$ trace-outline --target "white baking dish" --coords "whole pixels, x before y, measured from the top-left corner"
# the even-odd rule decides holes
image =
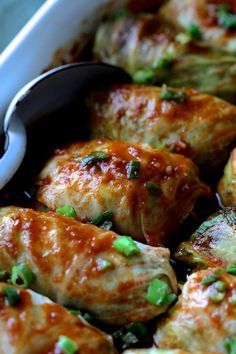
[[[102,17],[108,12],[114,12],[126,5],[129,0],[94,0],[90,1],[84,0],[48,0],[25,26],[0,56],[0,134],[3,126],[2,121],[7,108],[15,95],[24,85],[42,73],[46,68],[52,64],[55,53],[60,49],[60,57],[64,56],[69,63],[71,60],[70,49],[76,41],[78,47],[82,48],[86,43],[89,38],[89,34],[93,33]],[[8,129],[7,140],[7,148],[5,153],[1,160],[0,189],[10,180],[16,171],[24,155],[26,147],[26,142],[24,128],[19,120],[14,120]]]
[[[0,116],[1,118],[11,100],[19,89],[29,81],[41,73],[52,61],[53,55],[58,48],[66,46],[76,40],[80,40],[82,46],[85,40],[84,33],[92,32],[95,29],[98,22],[106,11],[116,11],[128,2],[125,0],[117,0],[113,1],[105,0],[47,0],[44,4],[5,50],[0,57]]]

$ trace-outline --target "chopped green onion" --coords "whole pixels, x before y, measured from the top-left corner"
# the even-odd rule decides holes
[[[172,59],[164,58],[160,59],[159,59],[156,64],[154,68],[157,69],[169,69],[171,67],[171,63]]]
[[[162,192],[161,188],[155,183],[151,181],[147,181],[145,184],[145,186],[150,192],[152,194],[156,196],[160,196]]]
[[[114,266],[109,260],[105,259],[98,259],[96,263],[97,263],[98,269],[100,271],[104,271],[108,269],[112,269]]]
[[[131,13],[126,9],[122,9],[118,11],[110,18],[113,20],[115,20],[121,18],[130,16]]]
[[[156,144],[155,148],[159,150],[161,150],[165,149],[165,145],[161,143],[157,143],[159,144]]]
[[[63,354],[74,354],[78,352],[78,347],[76,343],[72,340],[69,338],[65,336],[60,336],[59,338],[58,345]]]
[[[163,91],[162,89],[160,96],[162,100],[167,101],[172,101],[180,104],[184,104],[186,101],[188,97],[186,93],[187,92],[181,91],[177,91],[169,89],[164,89]]]
[[[175,40],[179,42],[179,43],[184,45],[187,44],[191,42],[191,38],[188,34],[184,33],[178,33],[175,38]]]
[[[8,277],[8,272],[4,270],[0,270],[0,281],[5,281]]]
[[[221,280],[217,281],[214,283],[213,284],[216,290],[220,292],[225,292],[226,288],[227,288],[227,284],[223,281],[219,281]]]
[[[152,69],[149,69],[145,70],[139,70],[134,73],[132,77],[133,78],[133,82],[140,84],[153,83],[155,83],[156,75],[156,71]]]
[[[169,293],[169,289],[167,283],[159,279],[154,279],[150,284],[147,292],[146,299],[152,304],[157,306],[166,304],[167,305],[171,304],[176,298],[176,295],[174,294]]]
[[[236,275],[236,264],[229,264],[226,268],[227,273],[234,275]]]
[[[197,40],[201,40],[202,38],[202,33],[199,28],[198,25],[194,24],[191,24],[188,28],[187,30],[192,39]]]
[[[134,161],[130,161],[127,165],[126,168],[127,174],[127,178],[130,179],[137,179],[139,177],[140,163],[140,162],[136,160],[132,160]]]
[[[121,236],[117,238],[113,243],[114,248],[120,253],[121,253],[129,257],[130,256],[132,256],[140,254],[140,250],[139,248],[132,238],[128,236]]]
[[[98,151],[96,151],[92,153],[85,157],[80,160],[82,166],[84,167],[88,165],[89,164],[98,162],[106,160],[109,157],[108,154]]]
[[[217,271],[209,275],[202,279],[201,284],[205,286],[206,285],[210,285],[217,281],[220,278],[221,274],[219,271]]]
[[[225,292],[219,292],[212,289],[211,289],[209,294],[208,297],[210,300],[216,303],[221,302],[223,300],[225,296]]]
[[[169,305],[173,303],[177,298],[177,295],[173,293],[169,294],[168,294],[166,303]]]
[[[56,212],[60,214],[68,217],[73,217],[74,219],[77,215],[74,208],[70,205],[64,205],[61,207],[56,209]]]
[[[227,5],[219,5],[216,12],[219,24],[223,27],[227,29],[236,29],[236,14],[232,13]]]
[[[94,225],[98,226],[102,224],[106,221],[110,219],[113,215],[112,211],[106,211],[97,217],[93,219],[92,219],[91,223]]]
[[[226,350],[227,354],[236,354],[236,339],[228,338],[224,340],[224,346]]]
[[[10,280],[11,284],[16,285],[22,288],[28,288],[31,284],[33,282],[36,280],[36,276],[30,268],[25,264],[20,264],[16,266],[13,266],[12,270],[12,274]]]
[[[20,294],[13,288],[8,286],[4,286],[3,285],[2,290],[6,297],[10,306],[14,306],[18,305],[21,299]]]

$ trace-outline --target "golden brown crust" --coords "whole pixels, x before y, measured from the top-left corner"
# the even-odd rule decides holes
[[[124,142],[103,139],[73,144],[62,150],[58,150],[55,155],[47,164],[38,179],[39,189],[37,197],[40,202],[53,210],[65,204],[69,204],[73,206],[79,218],[85,218],[91,220],[108,210],[112,211],[115,230],[119,233],[125,235],[130,235],[138,241],[146,241],[152,245],[168,242],[168,237],[188,215],[192,209],[198,196],[208,194],[209,190],[198,178],[198,169],[191,161],[183,156],[153,149],[145,145],[131,144]],[[83,166],[80,160],[95,151],[99,151],[108,154],[108,159]],[[134,160],[141,164],[137,179],[129,179],[127,175],[127,164]],[[158,191],[154,193],[147,188],[147,182],[152,181],[157,187]]]

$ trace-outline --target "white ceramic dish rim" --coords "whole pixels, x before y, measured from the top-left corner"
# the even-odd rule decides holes
[[[54,53],[61,47],[65,47],[77,39],[84,33],[92,32],[95,28],[101,17],[107,10],[107,6],[109,3],[109,10],[114,11],[127,3],[127,0],[112,1],[108,0],[94,0],[89,2],[85,0],[47,0],[13,40],[0,56],[0,124],[8,106],[13,98],[22,87],[30,81],[38,76],[52,61]],[[8,142],[10,142],[7,154],[1,159],[0,182],[0,189],[10,180],[15,173],[26,149],[25,136],[25,130],[22,124],[16,118],[12,123],[8,130]],[[18,146],[17,152],[13,146]]]

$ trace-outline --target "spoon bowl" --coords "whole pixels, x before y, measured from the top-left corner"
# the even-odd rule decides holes
[[[100,63],[82,62],[84,63],[68,64],[51,70],[41,75],[24,86],[16,95],[10,104],[5,116],[3,124],[3,128],[5,136],[4,152],[0,160],[0,190],[4,187],[17,171],[23,160],[26,150],[27,142],[26,127],[42,117],[49,114],[57,110],[75,100],[79,102],[84,99],[87,92],[96,88],[103,88],[115,83],[131,82],[130,76],[123,70],[117,67],[111,65]]]

